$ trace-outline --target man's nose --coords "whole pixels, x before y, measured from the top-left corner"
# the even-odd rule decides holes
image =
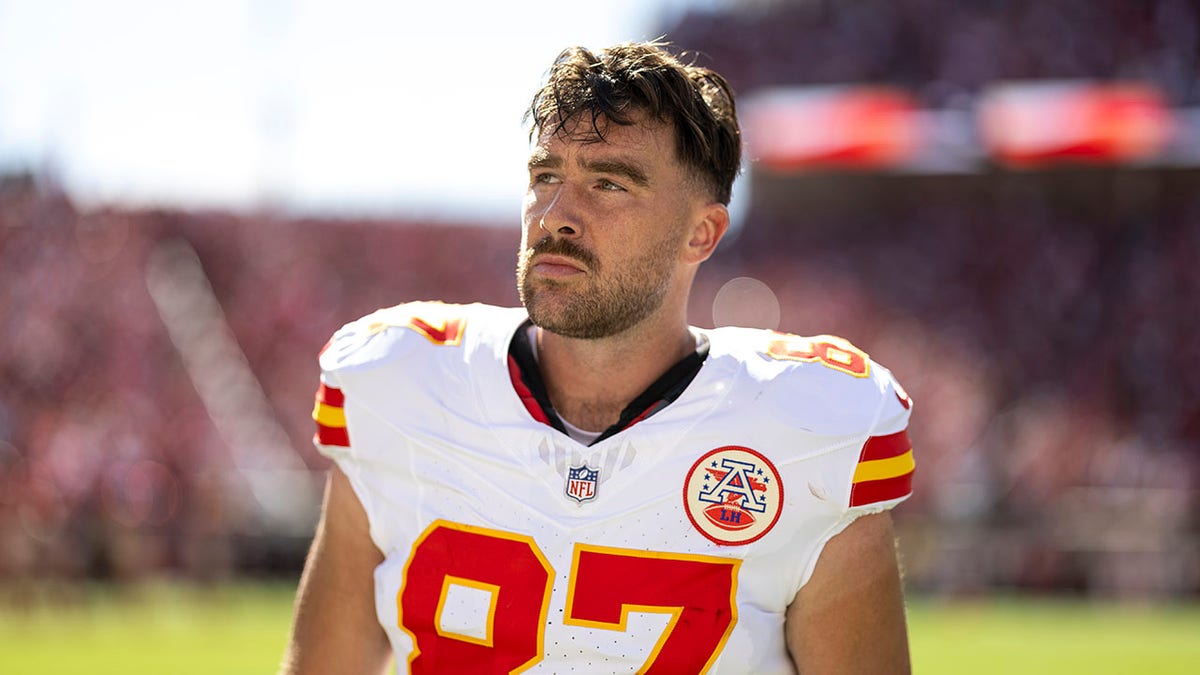
[[[582,233],[582,222],[578,209],[578,199],[573,195],[571,186],[563,184],[558,189],[541,215],[539,223],[540,228],[550,234],[569,237],[578,235]]]

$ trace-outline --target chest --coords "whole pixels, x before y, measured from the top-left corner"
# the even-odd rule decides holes
[[[463,658],[439,663],[450,668],[492,658],[505,673],[537,657],[533,672],[560,672],[573,667],[602,665],[605,672],[634,672],[654,662],[674,672],[762,672],[787,672],[782,623],[809,549],[829,523],[796,500],[788,504],[786,484],[799,483],[806,469],[769,452],[712,453],[720,447],[763,447],[763,441],[716,414],[657,418],[592,447],[585,447],[540,424],[443,418],[434,423],[400,425],[383,415],[351,410],[360,451],[374,460],[364,475],[373,534],[387,558],[376,574],[377,610],[399,656],[410,659]],[[744,518],[771,525],[752,541],[739,545]],[[747,655],[759,660],[745,669]]]

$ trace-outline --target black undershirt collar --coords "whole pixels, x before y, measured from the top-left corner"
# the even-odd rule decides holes
[[[677,399],[697,375],[709,352],[709,341],[701,339],[696,350],[677,362],[630,403],[622,412],[617,422],[606,429],[590,445],[595,444],[658,412]],[[522,381],[538,405],[548,424],[566,435],[565,426],[550,402],[547,390],[540,372],[529,337],[531,322],[527,319],[516,331],[510,343],[509,354],[510,361],[514,363]]]

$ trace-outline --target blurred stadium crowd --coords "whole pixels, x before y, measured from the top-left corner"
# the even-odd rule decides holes
[[[737,321],[803,334],[834,333],[849,338],[895,372],[916,401],[912,434],[918,459],[915,496],[897,512],[909,585],[925,592],[968,594],[1000,588],[1073,591],[1147,598],[1200,597],[1200,299],[1200,168],[1061,166],[1023,173],[994,168],[956,175],[826,172],[799,175],[751,171],[750,211],[698,279],[691,319],[700,326]],[[194,249],[221,312],[291,449],[314,471],[328,466],[309,445],[317,352],[338,325],[377,308],[419,298],[515,304],[516,224],[457,225],[115,208],[80,210],[47,179],[26,175],[0,178],[0,491],[0,580],[105,578],[128,581],[162,573],[207,580],[254,572],[296,573],[307,543],[304,530],[275,530],[262,518],[228,438],[184,361],[221,367],[204,342],[181,344],[154,298],[152,262],[162,250]],[[674,41],[708,55],[741,92],[765,85],[871,80],[904,83],[934,106],[959,105],[983,81],[1004,77],[1129,76],[1159,83],[1177,106],[1200,99],[1200,16],[1192,2],[934,2],[923,0],[855,2],[743,3],[736,10],[683,14],[666,32]]]
[[[290,444],[310,468],[327,466],[311,446],[315,356],[335,328],[352,318],[406,299],[436,298],[516,303],[516,290],[498,282],[512,276],[516,250],[508,229],[388,223],[317,222],[215,213],[104,210],[80,214],[63,194],[24,176],[0,183],[0,313],[9,319],[0,341],[0,580],[35,575],[128,579],[167,569],[202,578],[258,569],[297,569],[313,524],[314,503],[302,517],[310,532],[271,532],[264,525],[234,455],[256,449],[230,448],[183,361],[197,355],[180,353],[152,297],[148,271],[155,251],[186,245],[195,249],[223,314]],[[200,354],[201,367],[212,369],[229,365]],[[211,337],[195,350],[219,352]]]
[[[1177,106],[1200,104],[1200,79],[1197,75],[1197,51],[1200,47],[1200,8],[1190,0],[788,0],[749,0],[715,4],[721,9],[688,12],[663,31],[673,42],[710,57],[740,93],[778,85],[870,82],[897,85],[913,90],[926,106],[938,108],[973,105],[975,96],[992,82],[1015,79],[1118,78],[1155,82]]]

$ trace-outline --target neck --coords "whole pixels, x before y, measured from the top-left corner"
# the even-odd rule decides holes
[[[588,431],[600,431],[617,422],[624,408],[676,363],[696,349],[696,341],[681,315],[678,320],[668,325],[639,325],[619,335],[593,340],[567,338],[538,328],[538,351],[539,367],[552,404],[561,418],[575,426]]]

